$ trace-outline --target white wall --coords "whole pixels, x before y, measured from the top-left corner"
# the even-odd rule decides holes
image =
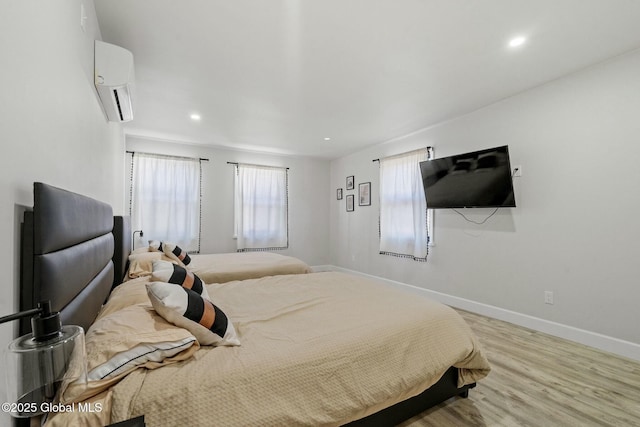
[[[127,136],[126,145],[128,151],[133,151],[206,158],[209,162],[202,162],[202,212],[201,253],[235,252],[237,248],[233,235],[233,189],[235,168],[226,162],[241,162],[274,166],[289,167],[289,249],[276,252],[285,255],[296,256],[311,265],[323,265],[329,262],[329,236],[327,232],[329,225],[329,205],[327,195],[327,189],[329,181],[329,161],[300,157],[261,154],[245,151],[173,143]],[[130,171],[126,171],[127,178]]]
[[[640,50],[547,84],[472,113],[383,145],[364,150],[331,162],[331,191],[343,186],[346,175],[355,175],[356,183],[372,181],[373,202],[371,207],[357,207],[353,213],[345,212],[345,202],[333,199],[331,209],[331,261],[334,265],[374,275],[627,341],[640,345],[638,266],[640,254],[640,167]],[[432,144],[438,157],[509,144],[512,165],[522,165],[523,176],[515,179],[517,209],[500,209],[485,225],[472,225],[450,209],[436,211],[435,242],[426,264],[378,254],[378,165],[371,160]],[[487,209],[468,210],[464,213],[477,221],[486,218],[493,210]],[[555,305],[544,305],[544,290],[554,291]]]
[[[3,282],[0,292],[0,316],[14,312],[18,309],[19,263],[19,231],[24,209],[33,205],[32,187],[34,181],[39,181],[91,196],[112,204],[116,213],[122,212],[123,160],[124,140],[120,125],[107,123],[99,105],[93,82],[93,40],[100,37],[92,0],[83,0],[88,16],[86,33],[80,29],[80,0],[50,1],[3,1],[0,10],[0,79],[3,83],[0,98],[0,142],[2,149],[0,191],[1,200],[0,217],[0,269],[3,273]],[[0,345],[7,345],[13,337],[14,325],[0,325]],[[0,362],[0,400],[4,401],[5,375]],[[4,413],[0,418],[0,425],[8,425],[8,416]]]
[[[205,221],[203,225],[203,252],[223,252],[235,249],[231,234],[232,169],[227,160],[290,166],[291,253],[312,264],[334,264],[638,343],[640,338],[636,305],[640,298],[637,269],[639,254],[640,173],[638,168],[640,124],[640,52],[635,52],[509,99],[476,112],[385,145],[376,147],[330,162],[292,157],[273,156],[227,150],[155,145],[160,153],[205,156],[212,160],[205,168]],[[0,8],[0,81],[4,82],[0,102],[0,138],[1,150],[0,267],[4,273],[4,284],[0,293],[0,315],[17,310],[19,271],[19,230],[22,212],[32,204],[32,182],[43,181],[111,203],[116,214],[124,213],[124,139],[119,125],[105,122],[93,85],[93,38],[100,38],[92,0],[40,1],[5,1]],[[451,211],[438,211],[436,217],[436,244],[426,264],[377,255],[377,165],[372,159],[432,144],[439,156],[505,144],[510,145],[512,162],[523,166],[523,177],[516,180],[517,208],[501,210],[482,227],[468,223]],[[355,175],[356,183],[372,181],[372,205],[346,214],[343,201],[335,200],[335,188],[343,187],[346,175]],[[0,345],[10,342],[14,330],[10,325],[1,325]],[[80,3],[86,6],[88,18],[86,34],[79,27]],[[543,304],[543,290],[555,292],[554,306]],[[130,141],[130,149],[147,149],[142,141]],[[478,220],[491,210],[481,210],[470,215]],[[0,380],[0,400],[4,400],[4,380]],[[325,230],[330,223],[330,239]]]

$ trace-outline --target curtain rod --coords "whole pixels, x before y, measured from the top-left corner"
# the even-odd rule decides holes
[[[231,162],[228,161],[227,164],[229,164],[237,166],[240,164],[244,165],[253,166],[265,167],[279,169],[284,169],[289,170],[289,167],[270,166],[268,165],[249,164],[245,163]]]
[[[433,149],[433,147],[432,146],[428,146],[424,148],[427,150],[430,155],[432,155]],[[423,150],[422,149],[421,147],[421,149],[413,150],[407,152],[394,155],[387,157],[393,157],[409,153],[413,151]],[[382,159],[379,158],[377,159],[373,159],[372,162],[378,162]]]
[[[209,159],[207,158],[198,158],[183,156],[167,155],[163,154],[151,153],[142,152],[138,152],[138,154],[143,154],[157,156],[173,158],[184,159],[197,159],[200,161],[207,161],[208,163]],[[132,154],[136,154],[136,152],[134,151],[126,151],[126,153]]]

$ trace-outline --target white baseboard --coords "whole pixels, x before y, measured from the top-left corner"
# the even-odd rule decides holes
[[[348,273],[370,278],[407,291],[430,298],[450,306],[500,320],[582,344],[638,361],[640,361],[640,344],[634,343],[597,333],[550,321],[524,314],[458,297],[371,275],[357,271],[330,265],[313,267],[313,271],[336,271]]]
[[[331,265],[321,265],[317,266],[311,266],[311,268],[313,271],[314,272],[321,272],[334,271],[338,271],[336,266]]]

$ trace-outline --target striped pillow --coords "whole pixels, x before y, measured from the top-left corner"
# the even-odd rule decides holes
[[[169,322],[187,330],[193,334],[201,345],[224,346],[240,345],[236,332],[231,322],[223,311],[208,300],[189,289],[171,284],[160,282],[147,283],[147,293],[156,312]]]
[[[188,265],[191,261],[191,260],[187,252],[183,250],[178,246],[171,243],[165,242],[162,244],[165,255],[171,258],[181,262],[185,265]]]
[[[163,242],[156,240],[150,240],[149,243],[149,251],[152,252],[163,252]]]
[[[165,282],[179,285],[188,289],[190,289],[207,299],[211,300],[202,280],[198,276],[182,267],[167,261],[157,260],[153,260],[152,277],[153,281]]]

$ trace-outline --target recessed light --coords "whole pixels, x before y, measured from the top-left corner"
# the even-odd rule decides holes
[[[527,40],[526,38],[522,36],[512,38],[509,42],[509,46],[513,48],[522,46],[526,41]]]
[[[201,116],[198,114],[195,113],[190,115],[191,120],[195,121],[199,121],[201,120]]]
[[[325,137],[324,139],[325,141],[329,141],[332,139],[329,137]]]

